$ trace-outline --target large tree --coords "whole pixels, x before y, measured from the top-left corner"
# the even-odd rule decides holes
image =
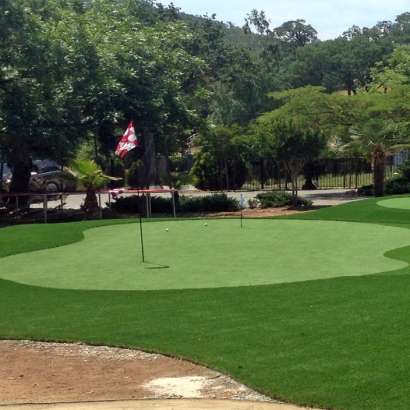
[[[80,14],[69,8],[61,8],[46,0],[29,2],[13,0],[7,0],[0,5],[1,27],[0,65],[3,69],[0,74],[0,107],[1,151],[6,160],[12,163],[14,167],[11,189],[15,191],[26,191],[28,187],[31,157],[48,157],[61,161],[72,152],[77,140],[83,131],[81,109],[83,97],[89,87],[95,55],[95,50],[92,44],[86,41],[87,35],[81,22]]]
[[[337,150],[341,155],[346,154],[357,153],[371,159],[373,170],[373,178],[376,197],[384,196],[384,185],[386,161],[386,154],[390,153],[394,153],[410,147],[410,141],[408,137],[400,134],[398,124],[378,118],[373,118],[363,123],[351,128],[348,142],[343,144],[341,140],[337,141],[333,145],[333,149]]]
[[[84,137],[98,134],[99,143],[97,147],[107,153],[113,150],[120,134],[130,119],[134,120],[142,143],[155,140],[159,151],[164,151],[165,141],[182,139],[181,145],[191,130],[202,127],[199,102],[207,96],[201,84],[204,64],[201,59],[190,55],[187,50],[191,37],[183,23],[164,16],[164,11],[152,14],[152,2],[133,0],[120,4],[108,0],[61,2],[46,0],[9,0],[1,4],[3,19],[0,58],[3,68],[0,80],[1,151],[14,166],[12,190],[26,191],[28,184],[31,156],[49,157],[60,161],[70,156]]]
[[[321,151],[326,145],[326,138],[324,134],[316,129],[308,128],[291,120],[261,121],[255,129],[255,133],[259,138],[261,151],[265,156],[269,156],[273,158],[278,162],[283,163],[291,179],[292,191],[292,200],[294,206],[297,202],[297,178],[304,165],[318,156]]]

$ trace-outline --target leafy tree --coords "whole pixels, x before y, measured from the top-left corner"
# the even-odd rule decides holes
[[[250,137],[246,135],[246,130],[240,127],[235,126],[230,129],[220,126],[205,135],[201,136],[198,142],[202,145],[201,150],[195,154],[195,163],[192,172],[197,179],[196,183],[198,188],[208,190],[232,190],[240,189],[246,179],[247,173],[247,168],[250,160],[254,154],[250,141]]]
[[[406,85],[410,84],[410,48],[409,44],[404,46],[398,46],[393,52],[390,58],[388,59],[387,64],[383,64],[383,62],[378,62],[376,66],[372,70],[372,75],[373,79],[372,90],[375,91],[380,90],[384,92],[399,85]]]
[[[1,150],[5,159],[14,164],[12,190],[26,191],[28,182],[31,156],[47,157],[64,162],[86,138],[93,138],[98,124],[98,150],[106,156],[113,151],[125,124],[133,118],[142,144],[153,135],[159,152],[163,151],[166,140],[175,140],[173,146],[183,146],[190,129],[205,127],[200,112],[200,104],[207,96],[202,83],[204,62],[199,58],[191,56],[187,50],[190,37],[183,23],[164,16],[164,11],[152,12],[152,3],[138,0],[120,3],[109,0],[59,2],[48,0],[8,0],[0,4],[2,17],[0,61],[3,68],[0,74],[0,108]]]
[[[333,147],[341,153],[359,153],[367,157],[372,159],[374,184],[376,197],[384,196],[384,185],[386,161],[386,153],[394,153],[410,147],[410,142],[409,137],[403,137],[398,132],[398,126],[390,121],[386,121],[382,119],[375,118],[356,126],[351,129],[350,137],[350,141],[345,144],[335,143]]]
[[[277,109],[262,115],[257,121],[261,123],[269,123],[274,120],[285,120],[291,118],[300,125],[312,129],[324,132],[329,135],[336,135],[345,134],[351,127],[367,118],[369,108],[373,104],[372,100],[365,98],[350,98],[340,93],[326,94],[324,87],[317,87],[307,86],[301,88],[278,92],[269,93],[270,97],[281,102],[282,106]]]
[[[120,178],[112,177],[104,174],[101,168],[92,160],[70,160],[70,165],[67,171],[73,176],[86,188],[86,196],[84,202],[83,208],[87,217],[95,218],[99,208],[99,206],[96,194],[96,189],[103,186],[108,181],[116,181],[122,179]]]
[[[302,47],[317,40],[317,32],[310,24],[306,25],[305,20],[301,19],[294,20],[288,21],[273,30],[273,35],[277,38],[293,47]]]
[[[334,40],[330,40],[309,45],[305,47],[297,49],[295,62],[289,68],[289,74],[291,85],[298,87],[308,85],[323,85],[328,92],[341,91],[346,91],[349,95],[356,94],[359,88],[368,87],[371,80],[370,70],[379,61],[385,61],[390,54],[393,47],[391,42],[387,41],[376,41],[361,34],[350,38],[340,37]]]
[[[317,157],[326,144],[326,138],[320,131],[307,128],[301,126],[291,120],[280,120],[260,123],[256,129],[256,132],[261,140],[262,149],[276,159],[276,161],[283,163],[290,177],[292,186],[292,202],[295,207],[297,203],[297,178],[304,165],[309,161]]]
[[[86,33],[80,22],[81,17],[73,9],[58,7],[46,0],[33,2],[12,0],[7,0],[0,4],[1,28],[0,64],[3,68],[0,75],[0,110],[1,148],[6,160],[14,164],[11,191],[23,192],[27,191],[30,175],[31,157],[48,157],[62,162],[74,150],[77,142],[84,130],[81,126],[81,104],[84,94],[88,91],[95,53],[93,45],[85,41]]]

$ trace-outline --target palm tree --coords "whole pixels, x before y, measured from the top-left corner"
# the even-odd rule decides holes
[[[70,160],[68,171],[73,176],[86,188],[86,196],[83,207],[86,215],[94,215],[99,210],[99,206],[96,194],[96,189],[104,185],[109,180],[120,180],[121,178],[112,177],[104,174],[100,166],[91,160]]]
[[[361,125],[351,128],[348,143],[343,143],[341,138],[334,138],[329,147],[340,155],[346,155],[346,153],[356,155],[358,154],[363,155],[372,160],[375,195],[377,197],[384,196],[384,185],[386,161],[386,154],[392,154],[410,147],[410,142],[409,137],[400,135],[397,124],[381,119],[372,119]]]

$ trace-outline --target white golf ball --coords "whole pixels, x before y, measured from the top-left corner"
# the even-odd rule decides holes
[[[166,229],[167,233],[169,230],[167,227]]]
[[[207,226],[207,223],[205,223],[204,226]]]

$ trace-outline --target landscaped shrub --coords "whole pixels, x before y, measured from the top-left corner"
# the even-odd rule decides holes
[[[260,207],[263,208],[270,208],[270,207],[274,208],[288,206],[292,205],[292,196],[289,192],[283,191],[272,191],[270,192],[266,192],[257,194],[256,197],[260,202]],[[313,202],[305,198],[297,197],[297,206],[311,206]]]
[[[111,209],[120,213],[129,214],[135,214],[139,213],[140,207],[140,203],[142,206],[142,198],[145,203],[145,198],[139,197],[136,194],[131,196],[123,197],[119,197],[115,199],[111,202]]]
[[[358,187],[357,193],[358,195],[363,196],[374,196],[375,194],[374,190],[374,186],[372,185],[365,185],[367,186],[363,186],[359,188]]]
[[[237,199],[229,197],[224,193],[216,193],[209,196],[200,196],[196,197],[184,196],[180,196],[179,201],[178,212],[232,212],[240,210],[239,202]]]
[[[388,195],[394,195],[410,193],[410,180],[402,176],[398,176],[393,178],[386,181],[385,182],[385,194]]]
[[[408,159],[402,163],[398,169],[398,175],[386,181],[385,182],[385,194],[390,195],[403,194],[410,193],[410,160]]]
[[[239,200],[229,197],[224,193],[207,196],[199,196],[195,197],[187,196],[177,196],[176,201],[176,212],[181,213],[212,212],[231,212],[239,210]],[[131,195],[133,196],[120,197],[111,203],[111,209],[120,213],[129,214],[135,214],[140,212],[140,208],[144,214],[146,205],[146,200],[145,196]],[[173,207],[172,198],[157,197],[151,196],[151,213],[173,213]]]

